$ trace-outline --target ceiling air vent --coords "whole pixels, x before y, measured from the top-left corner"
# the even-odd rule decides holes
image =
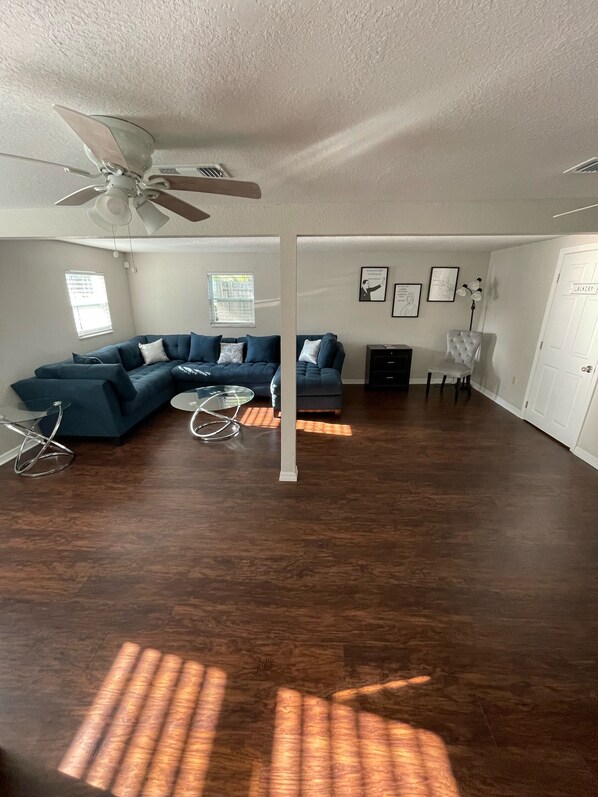
[[[221,164],[203,164],[196,166],[191,166],[187,165],[183,166],[157,166],[153,167],[152,172],[165,176],[171,175],[190,176],[198,176],[198,172],[202,176],[214,178],[229,178],[230,176]]]
[[[577,165],[566,170],[564,173],[578,173],[585,174],[598,173],[598,158],[594,157],[587,160]]]

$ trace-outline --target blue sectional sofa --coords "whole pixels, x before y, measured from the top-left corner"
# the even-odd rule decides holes
[[[18,381],[11,386],[22,399],[49,398],[66,400],[71,403],[63,418],[60,434],[66,436],[103,437],[118,439],[179,392],[213,384],[236,384],[249,387],[259,396],[271,396],[273,409],[280,409],[280,336],[223,338],[221,342],[242,342],[244,346],[244,363],[216,363],[218,347],[212,350],[207,336],[208,348],[196,348],[198,336],[182,335],[139,335],[121,343],[104,347],[85,356],[99,359],[100,363],[81,363],[68,360],[37,367],[34,377]],[[345,354],[343,346],[331,332],[324,335],[297,335],[298,356],[306,339],[323,338],[317,365],[297,361],[297,402],[299,410],[340,411],[342,406],[342,368]],[[168,360],[145,366],[138,344],[151,342],[162,338]],[[199,353],[205,359],[190,360],[191,355]]]

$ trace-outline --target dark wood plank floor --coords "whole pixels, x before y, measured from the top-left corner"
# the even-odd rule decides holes
[[[451,392],[424,400],[423,388],[413,387],[408,395],[367,393],[350,385],[342,418],[307,416],[299,433],[299,484],[278,483],[279,433],[268,412],[250,405],[243,437],[211,447],[189,437],[186,414],[165,407],[116,448],[107,443],[75,442],[77,461],[63,473],[35,481],[14,477],[10,465],[0,469],[0,745],[5,794],[93,794],[85,780],[121,797],[168,794],[213,797],[462,797],[581,796],[598,794],[598,473],[544,435],[477,394],[454,405]]]

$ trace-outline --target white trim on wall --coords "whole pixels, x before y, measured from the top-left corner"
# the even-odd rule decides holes
[[[598,457],[595,456],[586,451],[582,447],[576,446],[570,449],[573,454],[585,462],[593,467],[598,470]]]
[[[480,393],[496,403],[500,406],[513,414],[518,418],[523,419],[523,410],[508,402],[479,384],[472,381],[471,386]]]
[[[21,446],[18,445],[13,448],[3,453],[0,453],[0,467],[7,463],[16,458],[19,452]],[[24,452],[34,447],[37,443],[33,440],[24,446]]]

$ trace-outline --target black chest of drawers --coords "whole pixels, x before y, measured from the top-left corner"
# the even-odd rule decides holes
[[[411,369],[412,349],[406,345],[398,344],[393,346],[377,345],[367,345],[365,379],[366,387],[374,389],[388,388],[401,389],[408,389]]]

